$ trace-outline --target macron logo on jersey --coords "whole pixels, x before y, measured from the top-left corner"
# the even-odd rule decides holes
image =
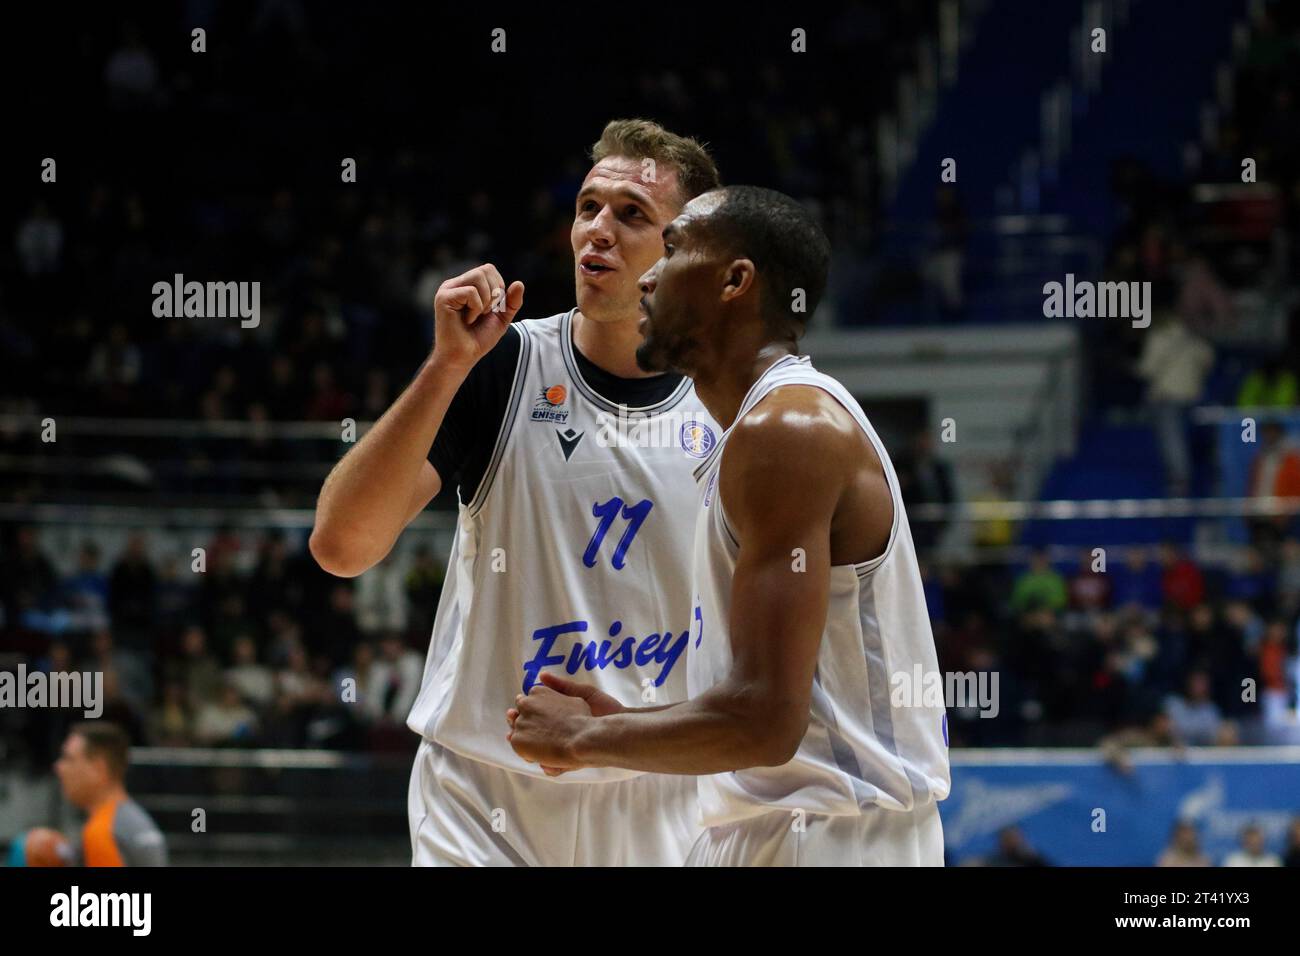
[[[626,669],[634,663],[640,668],[655,664],[662,665],[654,681],[655,687],[662,686],[677,661],[685,650],[689,637],[689,630],[677,636],[670,632],[651,634],[639,639],[627,635],[615,649],[613,640],[577,642],[565,653],[551,654],[557,639],[565,634],[585,633],[589,626],[586,620],[578,620],[535,630],[532,636],[540,644],[533,658],[524,663],[523,693],[527,694],[536,682],[541,671],[548,666],[564,664],[568,674],[573,675],[583,668],[587,671],[602,670],[611,665],[619,669]],[[608,630],[609,638],[616,638],[622,630],[622,622],[615,620]]]
[[[585,434],[584,432],[576,432],[573,428],[569,428],[563,431],[556,430],[557,437],[560,443],[562,451],[566,461],[570,459],[577,446]]]

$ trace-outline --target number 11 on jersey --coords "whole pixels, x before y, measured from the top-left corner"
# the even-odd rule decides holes
[[[621,570],[625,565],[624,559],[631,542],[654,505],[648,498],[634,505],[626,505],[620,497],[615,496],[605,502],[593,504],[592,514],[600,519],[583,555],[583,562],[588,567],[595,567],[597,560],[597,553],[609,528],[619,515],[629,522],[613,554],[612,565],[617,570]]]

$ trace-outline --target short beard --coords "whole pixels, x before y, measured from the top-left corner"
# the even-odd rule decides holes
[[[661,373],[669,370],[669,366],[661,349],[657,348],[655,343],[646,340],[635,350],[635,359],[638,366],[642,371],[649,373]]]
[[[683,359],[693,351],[693,343],[691,339],[677,339],[670,342],[652,336],[646,338],[636,350],[635,357],[638,367],[647,372],[654,373],[671,372],[684,375],[688,374],[683,366]]]

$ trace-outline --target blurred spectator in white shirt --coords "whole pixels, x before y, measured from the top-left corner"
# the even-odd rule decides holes
[[[1223,866],[1228,867],[1281,867],[1281,860],[1277,855],[1266,850],[1263,833],[1258,826],[1250,824],[1241,833],[1241,848],[1231,853],[1224,859]]]
[[[1177,496],[1186,495],[1190,482],[1191,470],[1186,431],[1186,410],[1201,397],[1205,381],[1213,367],[1215,356],[1211,346],[1188,330],[1182,319],[1174,315],[1161,315],[1145,334],[1145,345],[1138,366],[1138,375],[1148,382],[1148,399],[1161,448],[1169,494]]]
[[[275,683],[274,676],[270,668],[257,662],[257,647],[252,638],[246,635],[241,635],[234,640],[232,651],[234,664],[226,672],[226,680],[236,688],[242,700],[255,708],[261,709],[271,705],[275,694]]]
[[[396,554],[391,552],[388,556],[357,578],[354,595],[357,626],[368,639],[377,640],[386,632],[405,633],[408,620],[408,606],[401,563]]]
[[[217,699],[204,704],[198,708],[194,724],[194,735],[200,743],[212,746],[253,740],[257,732],[257,718],[251,708],[244,704],[235,685],[227,683],[223,687]]]
[[[1207,867],[1212,865],[1211,860],[1200,850],[1199,837],[1195,827],[1190,821],[1180,821],[1175,824],[1169,844],[1160,855],[1156,865],[1160,867]]]

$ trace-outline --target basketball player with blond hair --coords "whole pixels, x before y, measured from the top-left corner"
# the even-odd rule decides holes
[[[360,574],[387,555],[401,531],[445,484],[457,483],[458,522],[420,690],[407,724],[423,737],[413,768],[408,800],[413,862],[418,865],[674,865],[682,863],[698,829],[692,780],[608,767],[554,777],[513,753],[501,727],[501,713],[545,673],[560,683],[576,675],[613,698],[668,702],[685,700],[690,544],[696,493],[692,470],[716,438],[717,428],[686,377],[674,372],[647,373],[637,365],[640,277],[663,253],[662,232],[689,199],[719,185],[716,167],[704,147],[644,119],[609,122],[592,152],[593,163],[575,198],[572,229],[576,307],[545,318],[520,319],[525,288],[488,263],[442,283],[435,297],[435,346],[407,389],[329,474],[320,494],[310,548],[323,569],[343,577]],[[617,427],[619,420],[644,426],[640,433]]]

